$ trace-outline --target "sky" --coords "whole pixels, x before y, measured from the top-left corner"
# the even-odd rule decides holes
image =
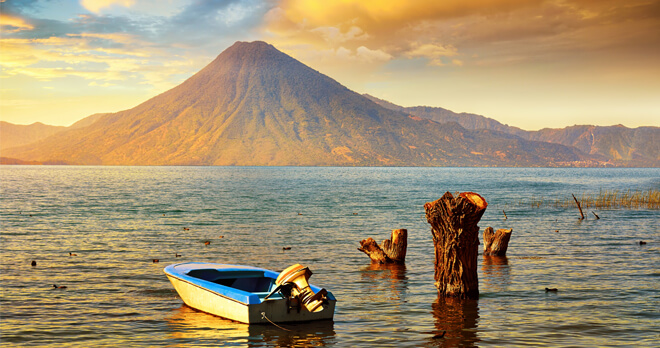
[[[0,120],[18,124],[40,123],[67,126],[92,114],[127,110],[175,86],[196,73],[236,41],[266,41],[305,64],[325,74],[358,93],[366,93],[402,106],[430,106],[483,115],[522,129],[561,128],[577,124],[641,126],[660,126],[660,0],[311,0],[0,0]]]

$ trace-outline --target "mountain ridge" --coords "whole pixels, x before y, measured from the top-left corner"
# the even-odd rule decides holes
[[[17,146],[26,145],[57,133],[66,129],[64,126],[57,126],[47,125],[40,122],[36,122],[29,125],[19,125],[4,121],[0,121],[0,149],[8,148]]]
[[[457,122],[467,129],[491,129],[515,135],[527,140],[531,140],[554,143],[577,148],[584,153],[599,156],[609,161],[620,162],[630,162],[629,165],[644,166],[649,165],[660,166],[660,128],[648,126],[633,128],[629,128],[622,125],[605,126],[585,125],[577,125],[561,128],[546,128],[536,131],[529,131],[507,125],[481,115],[465,113],[456,113],[446,109],[426,106],[404,107],[392,103],[369,95],[364,95],[381,106],[423,118],[431,119],[438,122]]]
[[[433,120],[440,123],[455,122],[467,129],[473,130],[480,129],[489,129],[519,136],[528,132],[517,127],[507,125],[501,123],[497,120],[480,115],[469,113],[457,113],[447,109],[439,107],[423,106],[403,107],[382,99],[373,96],[368,94],[362,94],[367,98],[384,107],[408,114],[412,114],[416,116]]]

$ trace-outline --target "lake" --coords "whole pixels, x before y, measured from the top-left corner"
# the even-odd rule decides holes
[[[531,204],[539,200],[573,199],[570,194],[597,193],[601,190],[647,190],[660,188],[660,169],[493,168],[158,167],[32,166],[0,166],[1,343],[8,346],[125,347],[137,346],[342,347],[541,346],[601,347],[658,346],[660,339],[660,211],[656,209],[588,209],[586,220],[579,220],[578,208]],[[162,271],[167,264],[185,261],[202,261],[251,265],[279,271],[297,262],[309,267],[314,273],[309,282],[332,291],[338,299],[334,322],[282,325],[288,332],[271,325],[246,326],[185,307]],[[478,257],[479,300],[439,299],[434,283],[434,252],[430,226],[425,220],[423,204],[438,199],[446,192],[479,192],[489,205],[479,225],[481,241],[485,227],[514,229],[506,258]],[[361,240],[370,236],[380,242],[396,228],[408,228],[408,251],[405,267],[371,265],[368,257],[357,249]],[[544,287],[557,288],[558,292],[546,293]],[[68,287],[54,291],[53,284]],[[444,338],[433,338],[445,330]]]

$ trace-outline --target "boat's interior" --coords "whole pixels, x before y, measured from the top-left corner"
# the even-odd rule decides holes
[[[253,270],[223,271],[219,271],[215,269],[196,269],[188,272],[187,275],[222,285],[249,292],[254,293],[263,293],[267,294],[275,288],[275,279],[266,277],[263,271]]]

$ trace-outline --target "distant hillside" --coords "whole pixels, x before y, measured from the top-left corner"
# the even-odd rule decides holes
[[[69,127],[70,129],[81,128],[86,127],[92,124],[101,118],[105,116],[110,115],[110,113],[97,113],[84,118],[76,122]]]
[[[44,139],[50,136],[65,130],[85,127],[93,123],[101,117],[108,114],[98,113],[87,117],[79,121],[68,127],[47,125],[37,122],[30,125],[18,125],[3,121],[0,121],[0,151],[9,148],[30,144]]]
[[[362,94],[367,98],[386,108],[428,119],[433,120],[440,123],[455,122],[465,128],[470,130],[489,129],[515,135],[525,135],[527,132],[519,128],[506,125],[499,122],[493,119],[485,117],[480,115],[468,113],[458,113],[439,107],[420,106],[410,107],[403,107],[367,94]]]
[[[66,127],[60,126],[50,126],[39,122],[28,125],[18,125],[3,121],[0,121],[0,151],[12,147],[26,145],[43,139],[66,129]]]
[[[354,92],[263,42],[237,42],[199,72],[178,86],[131,109],[116,113],[101,115],[84,127],[71,127],[37,143],[4,151],[2,156],[29,161],[54,161],[84,164],[131,165],[252,165],[345,166],[533,166],[600,165],[598,157],[586,155],[575,148],[551,143],[527,140],[494,130],[469,130],[456,123],[440,123],[385,108]]]
[[[527,132],[526,139],[556,143],[575,147],[588,154],[599,155],[619,163],[628,162],[633,165],[646,166],[658,166],[660,162],[660,127],[640,127],[632,129],[621,125],[613,126],[603,126],[581,125],[558,129],[544,129],[532,132]]]
[[[36,161],[25,161],[17,159],[12,158],[0,157],[0,164],[3,165],[63,165],[72,164],[62,161],[48,161],[44,162]]]
[[[479,115],[464,113],[456,113],[442,108],[421,106],[413,107],[402,107],[366,94],[365,96],[384,107],[418,117],[429,119],[439,122],[455,122],[468,129],[474,130],[483,129],[495,130],[518,136],[525,139],[559,144],[574,147],[587,154],[595,155],[621,165],[638,166],[660,166],[660,127],[642,127],[631,129],[621,125],[613,126],[597,126],[585,125],[575,126],[558,129],[544,129],[537,131],[528,131],[502,124],[495,120]]]

